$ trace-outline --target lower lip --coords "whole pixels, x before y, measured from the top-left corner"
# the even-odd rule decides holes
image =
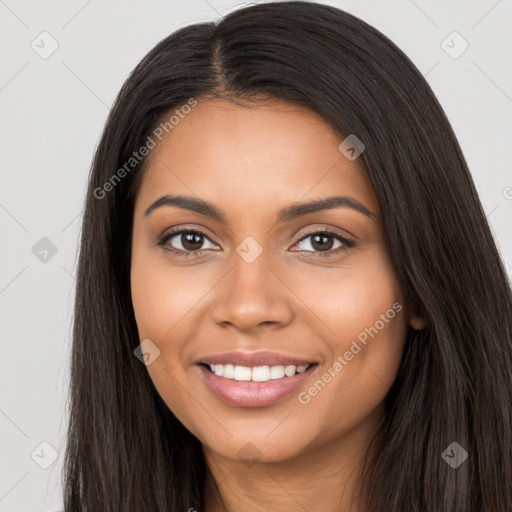
[[[204,365],[200,364],[199,367],[202,375],[207,384],[214,393],[230,405],[253,408],[266,406],[276,402],[286,397],[299,388],[310,376],[314,372],[318,365],[313,363],[303,372],[290,377],[285,377],[264,382],[243,381],[239,381],[222,377],[215,374],[208,370]]]

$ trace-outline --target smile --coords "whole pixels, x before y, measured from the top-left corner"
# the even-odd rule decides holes
[[[230,364],[210,364],[210,369],[215,375],[229,379],[240,381],[266,382],[271,380],[280,379],[302,373],[311,365],[309,364],[299,366],[291,365],[284,366],[284,365],[250,367]]]
[[[251,408],[268,406],[281,400],[298,391],[313,374],[318,367],[316,363],[298,366],[294,365],[283,365],[248,367],[229,364],[202,364],[195,365],[199,369],[202,381],[211,392],[227,404],[234,406]]]

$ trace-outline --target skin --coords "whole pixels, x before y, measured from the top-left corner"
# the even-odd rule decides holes
[[[360,158],[350,162],[337,148],[343,139],[313,111],[277,100],[244,108],[221,99],[200,101],[150,153],[147,170],[136,199],[133,230],[131,280],[133,306],[141,341],[148,338],[161,350],[159,355],[147,368],[156,389],[176,417],[201,441],[209,471],[205,493],[206,511],[294,511],[298,510],[357,511],[349,503],[358,484],[357,475],[369,441],[383,417],[383,401],[396,376],[408,325],[420,328],[423,322],[409,314],[384,244],[384,235],[379,205]],[[204,355],[234,350],[279,352],[319,362],[314,374],[298,391],[272,405],[250,409],[226,404],[207,387],[195,362]],[[299,403],[298,392],[306,390],[342,356],[361,332],[372,326],[396,303],[404,307],[363,347],[308,404]],[[276,223],[277,211],[289,205],[334,195],[352,196],[375,215],[371,217],[348,207],[326,209]],[[145,217],[145,209],[164,194],[184,194],[207,200],[226,214],[225,222],[175,206],[161,206]],[[180,227],[200,229],[207,236],[195,242],[201,253],[180,258],[169,250],[192,250],[180,234],[168,240],[165,246],[155,245],[160,236]],[[356,245],[334,253],[343,242],[334,237],[327,239],[327,257],[306,231],[322,232],[325,227],[354,240]],[[248,264],[235,250],[248,235],[256,239],[263,251],[256,260]],[[239,451],[249,442],[257,448],[257,460],[252,463],[242,460]]]

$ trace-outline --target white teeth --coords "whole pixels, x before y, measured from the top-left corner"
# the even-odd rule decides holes
[[[300,366],[291,365],[285,366],[281,365],[271,366],[247,367],[229,364],[224,365],[220,364],[209,364],[212,372],[219,376],[240,381],[245,381],[266,382],[270,380],[283,378],[284,376],[290,377],[298,373],[303,373],[310,365],[308,364]]]
[[[250,381],[252,372],[250,367],[240,366],[236,365],[234,371],[234,379],[238,381]]]
[[[227,378],[234,379],[235,373],[234,369],[235,369],[234,365],[230,364],[223,365],[224,367],[224,371],[223,376]]]
[[[285,375],[285,367],[283,366],[272,366],[270,369],[270,378],[272,379],[276,379],[283,378]]]
[[[269,366],[262,366],[260,367],[254,367],[252,370],[252,379],[253,381],[262,382],[270,380],[270,370]]]
[[[290,366],[286,366],[284,371],[286,376],[292,376],[295,374],[296,370],[296,366],[292,365],[288,365]]]

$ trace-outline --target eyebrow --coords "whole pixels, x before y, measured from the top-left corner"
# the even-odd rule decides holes
[[[315,200],[305,203],[299,203],[293,204],[280,210],[277,215],[277,222],[291,220],[303,215],[314,212],[344,207],[350,208],[363,214],[369,217],[375,217],[375,214],[354,198],[346,196],[332,196],[323,199]],[[225,222],[226,217],[225,213],[210,202],[190,196],[180,195],[164,195],[158,199],[147,208],[144,213],[144,217],[149,215],[158,208],[165,206],[176,206],[188,210],[196,212],[203,215],[208,216],[221,222]]]

